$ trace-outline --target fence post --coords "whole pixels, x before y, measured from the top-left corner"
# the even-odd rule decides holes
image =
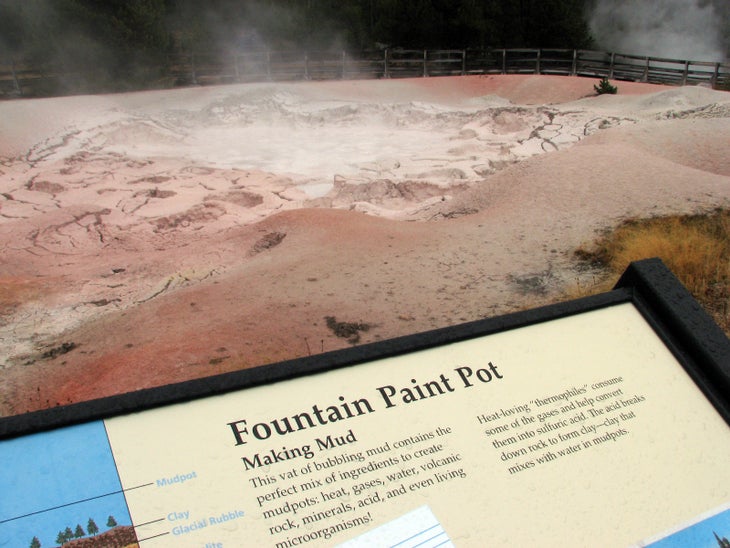
[[[642,80],[644,82],[648,82],[649,76],[650,63],[650,59],[647,55],[646,60],[645,68]]]
[[[682,85],[686,85],[687,84],[689,68],[689,60],[686,60],[685,63],[683,75],[682,80]]]
[[[190,60],[191,58],[191,74],[192,82],[194,85],[198,85],[196,70],[195,65],[195,53],[191,53]]]
[[[428,76],[427,63],[427,50],[423,49],[423,77],[427,77]]]
[[[503,75],[506,74],[506,54],[507,50],[503,48],[502,53],[502,73]]]
[[[536,74],[539,75],[541,71],[541,49],[537,49],[536,66]]]
[[[462,50],[462,67],[461,74],[462,76],[466,75],[466,50]]]
[[[239,82],[241,81],[239,68],[238,61],[238,55],[237,53],[233,53],[234,69],[235,73],[236,81]]]
[[[342,66],[341,79],[345,79],[346,77],[346,53],[343,49],[341,57],[342,61]]]
[[[267,77],[267,78],[270,82],[272,80],[271,65],[271,54],[270,50],[267,50],[266,57]]]
[[[387,79],[388,78],[390,78],[389,71],[388,61],[389,53],[389,49],[385,47],[384,54],[384,70],[383,77]]]
[[[613,79],[614,75],[615,52],[612,52],[610,57],[610,61],[609,78]]]
[[[718,79],[719,78],[720,64],[718,61],[715,65],[715,69],[713,74],[711,78],[711,86],[714,90],[717,87]]]
[[[576,76],[577,74],[577,50],[573,49],[573,55],[571,72],[571,76]]]
[[[309,61],[308,54],[306,51],[304,54],[304,78],[305,80],[309,80],[311,79],[309,73]]]
[[[17,76],[15,66],[15,61],[14,58],[11,62],[11,68],[14,86],[15,92],[20,96],[22,96],[22,92]],[[719,69],[719,65],[718,63],[718,67]]]

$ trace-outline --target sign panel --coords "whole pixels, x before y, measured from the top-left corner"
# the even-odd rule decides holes
[[[544,546],[643,546],[662,533],[730,504],[730,428],[633,301],[618,304],[304,376],[0,441],[0,473],[0,546],[56,545],[72,534],[67,546],[222,547],[259,546],[494,546],[530,544]],[[712,522],[720,539],[730,536],[730,514],[719,511],[720,519]]]

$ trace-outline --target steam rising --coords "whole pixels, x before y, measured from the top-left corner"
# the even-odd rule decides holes
[[[589,20],[590,28],[599,49],[623,53],[686,60],[709,61],[722,61],[728,57],[728,31],[730,27],[730,10],[728,0],[597,0],[590,11]]]

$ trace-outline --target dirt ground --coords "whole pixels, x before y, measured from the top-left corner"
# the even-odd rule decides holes
[[[542,76],[477,76],[409,80],[256,84],[84,97],[0,102],[0,417],[338,349],[492,316],[560,300],[567,287],[592,283],[593,274],[578,267],[572,250],[628,217],[703,211],[730,203],[730,94],[699,87],[674,88],[618,81],[619,95],[594,97],[592,79]]]

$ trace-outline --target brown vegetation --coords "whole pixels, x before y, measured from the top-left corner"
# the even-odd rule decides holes
[[[614,283],[630,262],[644,258],[659,257],[713,317],[726,333],[730,334],[730,209],[717,209],[707,214],[679,215],[627,220],[605,235],[589,249],[581,248],[576,253],[578,257],[605,272],[605,279],[595,285],[592,291],[601,291]]]

